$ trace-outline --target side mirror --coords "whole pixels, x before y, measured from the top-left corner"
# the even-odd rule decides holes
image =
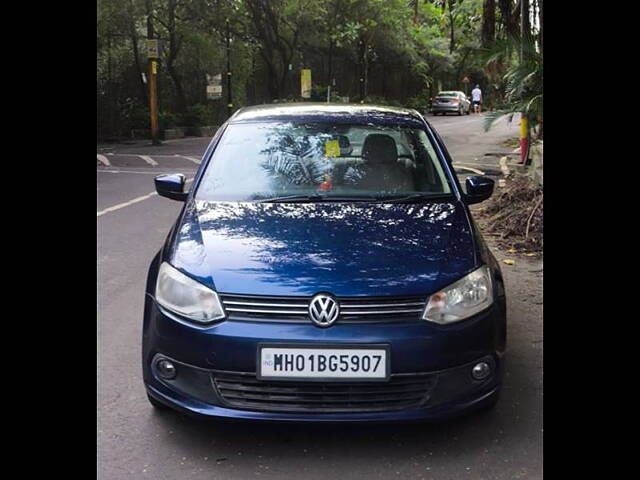
[[[154,180],[157,193],[161,196],[175,200],[181,201],[185,201],[188,194],[184,192],[184,188],[186,180],[184,174],[166,174],[162,175],[156,176]]]
[[[486,176],[471,176],[466,178],[465,184],[466,184],[466,192],[465,198],[467,204],[474,204],[479,203],[487,199],[492,195],[494,188],[494,181]]]

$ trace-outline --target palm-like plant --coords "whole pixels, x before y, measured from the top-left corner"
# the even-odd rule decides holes
[[[527,114],[531,128],[542,126],[543,112],[543,65],[541,52],[537,49],[533,39],[526,40],[521,44],[519,39],[509,38],[496,43],[493,49],[488,53],[486,63],[488,67],[500,62],[511,61],[520,47],[521,49],[519,60],[513,61],[503,77],[505,94],[503,101],[499,106],[497,110],[486,114],[484,122],[485,131],[489,130],[495,121],[507,115],[510,120],[515,113]]]

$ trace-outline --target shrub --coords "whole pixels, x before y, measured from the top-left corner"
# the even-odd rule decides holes
[[[429,110],[429,100],[428,95],[424,94],[420,94],[410,98],[406,102],[405,106],[408,108],[416,109],[417,111],[422,113]]]
[[[197,104],[190,106],[182,117],[181,126],[190,127],[194,127],[205,126],[215,124],[216,114],[214,105],[210,102],[205,104]]]
[[[144,107],[139,107],[130,111],[128,119],[130,129],[150,129],[150,116],[148,108]]]
[[[370,95],[365,98],[364,103],[367,104],[385,105],[392,106],[401,107],[404,105],[400,101],[393,99],[389,99],[385,97],[381,96],[374,95]]]
[[[177,116],[170,112],[165,111],[161,111],[158,115],[158,122],[160,130],[164,130],[174,128],[177,124]]]

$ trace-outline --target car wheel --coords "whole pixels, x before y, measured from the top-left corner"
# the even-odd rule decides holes
[[[463,112],[463,108],[461,106],[460,108],[457,113],[458,113],[458,116],[462,116]]]
[[[149,394],[147,392],[147,396],[148,400],[155,409],[162,410],[167,410],[170,408],[169,407],[157,400]]]

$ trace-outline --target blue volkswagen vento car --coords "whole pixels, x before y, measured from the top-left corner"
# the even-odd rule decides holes
[[[505,294],[501,272],[472,219],[468,206],[490,197],[494,182],[484,177],[467,177],[466,193],[461,189],[443,142],[418,112],[399,108],[305,103],[242,108],[215,133],[188,193],[183,175],[163,175],[154,179],[158,194],[185,203],[180,215],[149,270],[145,298],[142,359],[145,386],[151,403],[209,417],[282,421],[398,421],[440,418],[496,403],[503,376],[506,333]]]

